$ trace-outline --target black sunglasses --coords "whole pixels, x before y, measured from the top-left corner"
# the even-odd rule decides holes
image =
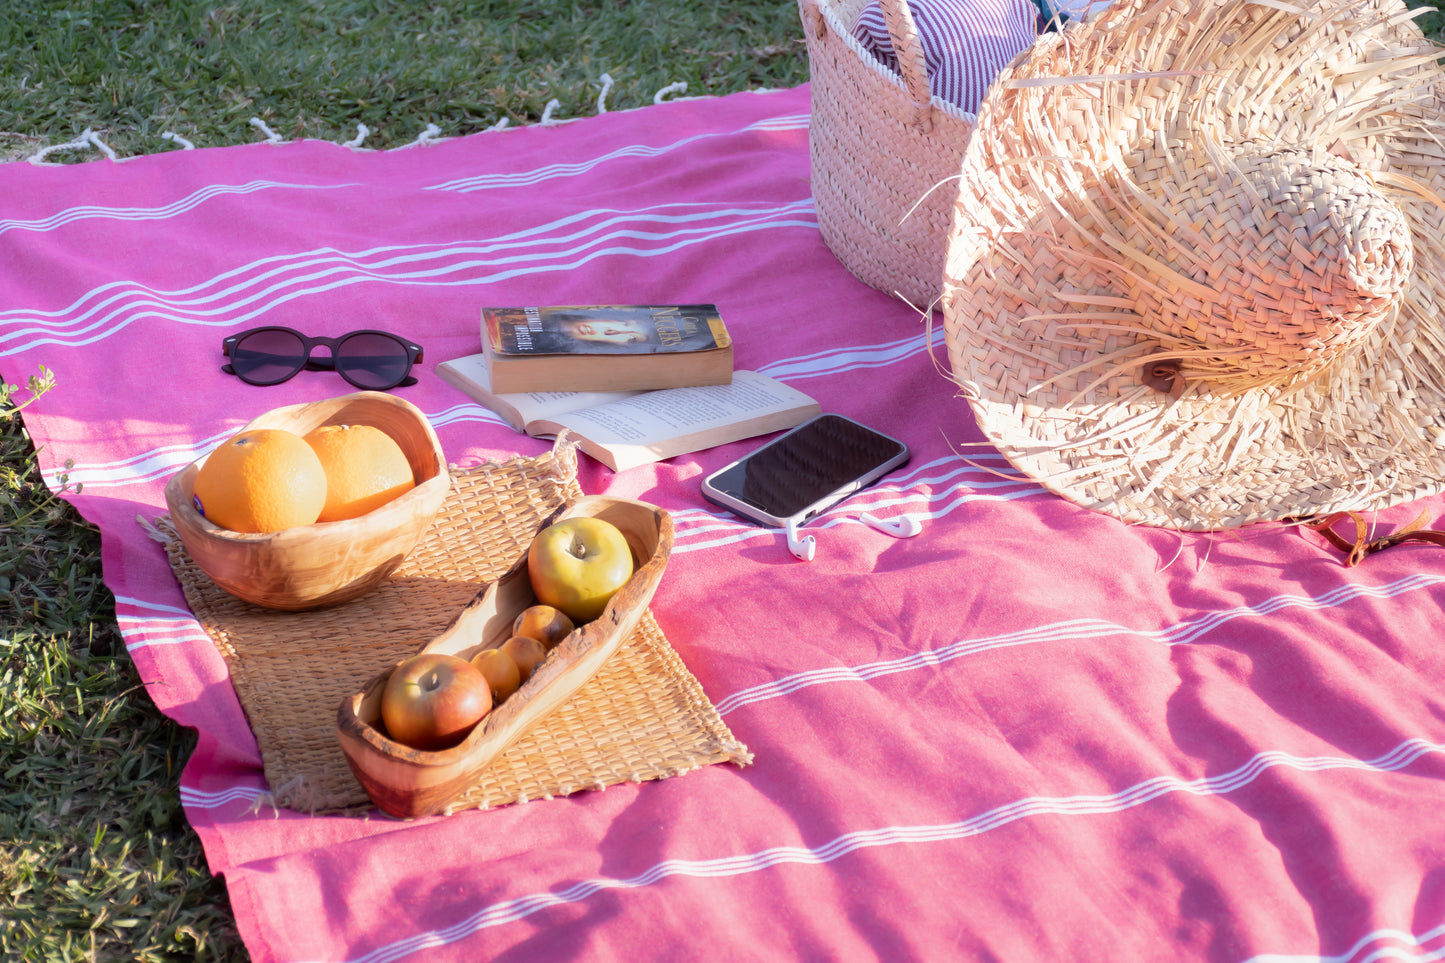
[[[223,339],[223,354],[231,361],[220,369],[252,385],[267,386],[283,383],[302,370],[334,370],[355,387],[370,390],[385,390],[417,384],[417,379],[409,375],[412,366],[423,359],[423,347],[389,333],[375,330],[358,330],[336,338],[308,337],[288,327],[266,326],[247,330]],[[315,347],[327,347],[331,355],[313,358],[312,352]]]

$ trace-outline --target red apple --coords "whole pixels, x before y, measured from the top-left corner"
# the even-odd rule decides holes
[[[529,607],[519,614],[513,625],[512,634],[531,637],[541,642],[549,651],[576,628],[573,621],[564,613],[550,605],[537,604]]]
[[[633,557],[625,537],[614,525],[596,517],[576,517],[563,520],[545,528],[534,539],[528,552],[528,569],[532,587],[539,602],[559,609],[579,625],[601,614],[611,596],[626,582],[633,572]]]
[[[459,657],[442,653],[424,653],[405,660],[393,670],[383,691],[381,703],[382,719],[391,738],[413,748],[431,750],[448,748],[462,741],[470,731],[490,710],[492,705],[491,688],[485,676],[469,662]]]

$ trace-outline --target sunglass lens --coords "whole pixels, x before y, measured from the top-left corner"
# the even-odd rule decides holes
[[[299,371],[305,363],[306,353],[305,344],[298,335],[291,331],[279,329],[261,329],[244,337],[232,348],[230,360],[233,369],[244,381],[259,385],[272,385],[286,380]]]
[[[377,390],[395,387],[405,380],[411,364],[407,347],[401,341],[383,334],[362,333],[346,337],[337,347],[335,353],[336,368],[349,381],[360,388]]]

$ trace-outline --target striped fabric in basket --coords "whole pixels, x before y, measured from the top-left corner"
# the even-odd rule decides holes
[[[908,0],[925,56],[932,95],[973,114],[997,73],[1036,38],[1041,27],[1039,9],[1029,0]],[[873,0],[862,9],[850,30],[862,46],[895,72],[900,68],[879,2]]]

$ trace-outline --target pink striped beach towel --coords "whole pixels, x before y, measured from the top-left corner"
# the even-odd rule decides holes
[[[1029,0],[909,0],[908,6],[914,20],[927,64],[931,94],[973,114],[1000,70],[1033,42],[1039,31],[1040,10]],[[879,2],[872,0],[860,12],[851,28],[852,35],[890,70],[899,71],[897,58]]]
[[[129,654],[157,705],[199,739],[178,790],[256,963],[398,963],[493,960],[939,960],[1361,963],[1445,956],[1445,550],[1404,543],[1351,568],[1315,533],[1281,524],[1210,536],[1132,527],[1065,502],[1023,477],[986,445],[941,365],[941,338],[908,307],[855,281],[822,244],[810,198],[807,88],[692,100],[373,153],[323,141],[259,143],[71,165],[0,165],[0,374],[13,383],[47,364],[58,386],[24,414],[50,485],[66,471],[84,490],[65,495],[103,533],[104,573]],[[652,500],[675,516],[676,549],[652,608],[658,623],[754,763],[710,765],[676,777],[410,822],[272,809],[257,746],[215,645],[188,609],[162,549],[136,520],[160,516],[166,479],[260,410],[347,392],[335,373],[307,372],[276,388],[253,388],[219,372],[223,336],[268,321],[331,337],[360,326],[394,329],[426,348],[416,385],[396,392],[422,408],[457,466],[548,451],[436,377],[434,364],[478,350],[482,304],[717,303],[734,337],[738,367],[763,371],[912,446],[912,462],[805,526],[818,540],[813,562],[795,561],[782,533],[751,526],[706,503],[698,481],[755,445],[742,442],[617,474],[583,458],[582,489]],[[1386,532],[1425,509],[1438,528],[1445,497],[1432,497],[1373,519]],[[861,513],[918,520],[922,533],[900,540],[862,524]]]

